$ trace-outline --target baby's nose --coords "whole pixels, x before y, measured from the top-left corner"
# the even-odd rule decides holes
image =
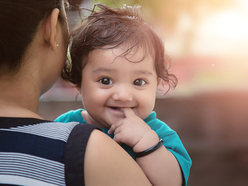
[[[130,87],[126,86],[122,85],[124,86],[120,86],[116,87],[116,88],[113,94],[112,98],[117,101],[124,101],[122,102],[128,101],[132,101],[133,97],[132,94],[132,90],[131,92]]]

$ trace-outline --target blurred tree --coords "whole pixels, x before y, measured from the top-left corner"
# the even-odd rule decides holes
[[[79,6],[84,3],[85,0],[69,0],[69,4],[71,5],[71,10],[74,11],[79,10]]]
[[[214,12],[219,11],[228,7],[230,7],[237,1],[235,0],[186,0],[184,1],[180,0],[176,0],[181,3],[180,7],[182,12],[190,18],[191,24],[186,33],[184,42],[183,49],[182,48],[184,54],[190,54],[191,52],[191,48],[195,33],[197,27],[204,17],[214,13]],[[177,15],[177,19],[175,20],[178,20],[180,15]]]
[[[187,16],[190,22],[190,26],[187,31],[185,38],[183,52],[184,54],[190,53],[190,48],[192,43],[196,28],[203,17],[209,15],[209,14],[231,6],[237,1],[235,0],[155,0],[151,2],[151,0],[101,0],[101,2],[110,6],[121,6],[125,4],[132,6],[136,4],[140,4],[144,13],[143,18],[150,23],[153,22],[157,22],[170,33],[170,32],[174,32],[178,25],[178,22],[181,20],[182,16]]]
[[[233,5],[233,2],[234,4],[236,0],[154,0],[152,3],[151,0],[101,0],[99,1],[110,6],[121,6],[125,4],[132,6],[136,4],[142,5],[142,9],[149,10],[153,17],[157,19],[160,17],[161,18],[166,21],[172,25],[175,24],[180,16],[180,12],[186,12],[190,14],[194,17],[198,17],[201,12],[199,12],[199,7],[204,7],[209,10],[212,11],[220,10],[220,9]]]

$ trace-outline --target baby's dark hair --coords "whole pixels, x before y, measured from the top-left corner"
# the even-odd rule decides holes
[[[143,20],[139,14],[140,6],[137,5],[132,7],[124,5],[122,8],[111,8],[103,4],[95,4],[95,5],[90,15],[79,25],[71,31],[70,37],[71,41],[69,50],[70,52],[71,63],[67,63],[62,74],[62,78],[72,83],[77,87],[80,87],[83,68],[87,65],[90,52],[96,49],[112,49],[123,45],[127,46],[127,50],[123,54],[119,55],[125,57],[133,50],[136,50],[142,48],[145,52],[143,59],[134,62],[141,62],[147,55],[151,55],[153,57],[157,76],[167,82],[170,88],[175,88],[177,84],[177,80],[176,76],[168,72],[170,59],[165,54],[163,42],[155,31],[147,24]],[[99,11],[95,11],[96,6],[101,9]]]

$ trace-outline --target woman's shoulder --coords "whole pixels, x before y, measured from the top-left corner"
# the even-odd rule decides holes
[[[98,130],[94,130],[91,134],[87,146],[85,156],[85,181],[86,185],[107,185],[111,186],[118,185],[123,186],[127,185],[134,186],[141,186],[151,185],[147,178],[137,163],[132,159],[130,155],[125,152],[117,143],[105,134]],[[98,179],[95,179],[96,175]],[[111,179],[105,179],[107,178],[113,178]]]

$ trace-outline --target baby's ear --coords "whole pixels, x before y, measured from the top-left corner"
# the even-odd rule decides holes
[[[159,87],[162,81],[161,77],[160,79],[159,77],[157,80],[157,87]]]
[[[165,83],[162,78],[158,78],[157,81],[157,96],[163,96],[164,94],[164,88],[165,90],[164,86],[165,88]]]
[[[81,84],[77,85],[75,87],[79,92],[81,95]]]

